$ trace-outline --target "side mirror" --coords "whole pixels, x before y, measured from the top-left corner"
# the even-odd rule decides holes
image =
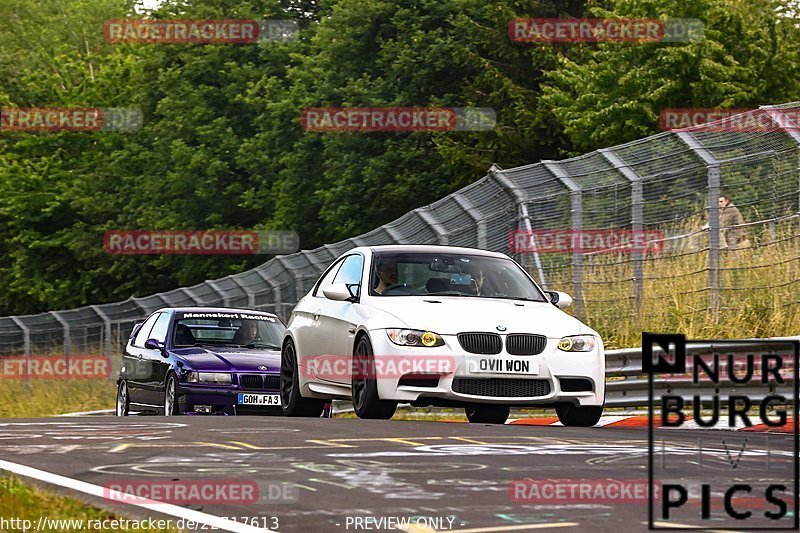
[[[341,283],[336,283],[323,288],[323,293],[326,298],[335,301],[353,301],[357,297],[352,294],[350,289],[347,284]]]
[[[548,296],[553,304],[560,309],[564,309],[571,306],[573,302],[572,298],[569,294],[559,291],[545,291]]]
[[[168,357],[168,354],[161,343],[157,339],[152,338],[145,341],[144,346],[146,349],[159,350],[164,357]]]

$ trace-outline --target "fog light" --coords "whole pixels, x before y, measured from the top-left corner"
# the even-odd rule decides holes
[[[212,406],[208,405],[195,405],[194,408],[195,412],[199,413],[210,414],[211,414],[213,410]]]

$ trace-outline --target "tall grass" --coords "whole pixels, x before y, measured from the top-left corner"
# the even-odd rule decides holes
[[[770,227],[766,224],[746,230],[752,246],[741,250],[720,250],[720,301],[716,314],[711,304],[707,232],[667,243],[661,252],[647,255],[643,262],[643,300],[639,313],[634,307],[633,263],[629,254],[598,254],[585,257],[584,280],[585,322],[598,331],[604,339],[607,349],[640,346],[642,331],[685,333],[690,338],[738,338],[800,335],[800,239],[798,235],[797,220]],[[566,289],[573,286],[573,272],[571,266],[551,273],[548,279],[549,287]],[[703,224],[702,219],[687,221],[682,233],[688,234]]]
[[[27,386],[23,380],[12,380],[4,379],[0,385],[0,418],[13,417],[40,417],[72,412],[88,411],[114,408],[116,395],[116,384],[111,380],[103,379],[42,380],[32,379]]]

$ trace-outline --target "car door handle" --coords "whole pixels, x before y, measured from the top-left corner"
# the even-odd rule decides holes
[[[356,327],[354,326],[348,328],[348,332],[351,333],[351,334],[356,332]]]

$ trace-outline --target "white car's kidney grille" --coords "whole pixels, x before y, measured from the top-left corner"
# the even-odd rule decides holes
[[[469,353],[482,354],[499,354],[502,350],[502,341],[499,335],[492,333],[461,333],[456,336],[462,348]]]
[[[547,341],[546,337],[541,335],[525,334],[509,334],[506,339],[506,350],[509,354],[516,355],[536,355],[544,351]]]
[[[551,391],[550,382],[545,379],[520,379],[498,378],[454,378],[452,387],[454,392],[462,394],[491,397],[535,397],[548,395]]]

